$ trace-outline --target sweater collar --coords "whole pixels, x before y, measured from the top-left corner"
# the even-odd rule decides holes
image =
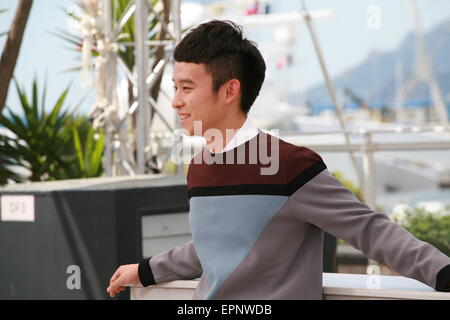
[[[244,123],[238,130],[222,151],[215,153],[223,153],[235,148],[253,138],[258,134],[258,130],[253,124],[249,117],[247,117],[245,122]],[[213,152],[208,146],[209,151],[213,154]]]

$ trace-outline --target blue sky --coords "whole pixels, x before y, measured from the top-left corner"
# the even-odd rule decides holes
[[[412,29],[412,20],[407,7],[407,0],[306,0],[307,9],[334,9],[335,17],[331,19],[316,21],[315,24],[331,76],[336,76],[363,60],[373,50],[391,50],[400,44],[403,39]],[[78,55],[64,48],[66,43],[49,33],[57,28],[67,29],[66,15],[60,8],[75,4],[73,0],[35,0],[25,34],[15,74],[20,84],[30,90],[32,78],[36,75],[42,85],[47,73],[48,81],[47,106],[51,106],[56,100],[58,95],[71,83],[71,91],[68,98],[68,105],[75,105],[89,90],[79,85],[79,72],[63,73],[62,71],[76,65]],[[299,62],[298,83],[305,89],[322,81],[322,75],[305,25],[298,25],[295,58]],[[447,19],[450,19],[450,0],[417,0],[422,21],[425,31]],[[7,8],[8,12],[0,15],[0,32],[7,30],[11,22],[17,1],[0,0],[0,9]],[[300,8],[300,1],[293,0],[272,1],[274,12],[289,12]],[[367,9],[373,5],[380,9],[380,29],[369,29],[366,24],[369,17]],[[18,101],[15,90],[11,85],[7,103],[12,109],[17,109]],[[92,95],[81,108],[81,112],[87,112],[92,102]],[[4,48],[5,36],[0,41],[0,49]]]

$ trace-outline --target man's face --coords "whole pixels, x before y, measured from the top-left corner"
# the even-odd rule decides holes
[[[204,64],[200,64],[183,62],[175,62],[173,80],[176,92],[172,102],[172,107],[175,108],[180,118],[181,128],[186,130],[190,135],[194,135],[194,121],[201,121],[202,132],[196,130],[195,134],[201,134],[210,128],[217,128],[220,121],[223,117],[223,113],[226,109],[219,93],[214,93],[213,88],[213,80],[211,75],[207,72]],[[196,126],[200,125],[197,122]]]

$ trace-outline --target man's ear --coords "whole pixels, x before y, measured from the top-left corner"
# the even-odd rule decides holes
[[[229,104],[238,99],[240,95],[241,89],[240,81],[236,79],[232,79],[227,82],[226,86],[225,99],[226,104]]]

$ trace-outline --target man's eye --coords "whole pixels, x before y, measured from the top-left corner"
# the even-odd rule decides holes
[[[183,90],[189,90],[193,88],[187,87],[183,87]]]

